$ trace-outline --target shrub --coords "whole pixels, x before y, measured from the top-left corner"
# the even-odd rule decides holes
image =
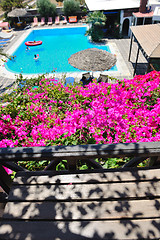
[[[104,36],[104,34],[102,30],[103,29],[98,28],[94,26],[92,27],[88,30],[87,29],[86,35],[92,36],[91,37],[91,41],[96,42],[100,42]]]
[[[38,0],[37,3],[38,13],[39,11],[40,15],[46,18],[49,17],[49,16],[54,18],[56,14],[56,5],[51,3],[49,0]]]
[[[65,0],[63,4],[64,6],[63,5],[63,10],[65,15],[68,16],[76,15],[78,13],[76,12],[80,10],[79,2],[74,0]]]
[[[96,42],[100,42],[102,40],[103,36],[103,32],[102,27],[105,25],[106,17],[103,13],[99,11],[96,11],[92,13],[89,13],[87,19],[87,23],[90,23],[91,25],[90,29],[86,32],[87,35],[91,36],[91,40]]]

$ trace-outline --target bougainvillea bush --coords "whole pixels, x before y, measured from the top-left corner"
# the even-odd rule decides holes
[[[2,101],[0,108],[0,147],[37,146],[60,145],[71,145],[95,143],[97,144],[102,143],[147,142],[160,141],[160,72],[154,71],[143,76],[139,75],[130,80],[125,79],[114,84],[108,83],[97,83],[96,80],[85,87],[85,88],[80,85],[70,86],[64,87],[62,83],[58,83],[54,78],[50,79],[43,78],[36,82],[37,87],[27,84],[26,87],[20,88],[7,97],[7,101]]]

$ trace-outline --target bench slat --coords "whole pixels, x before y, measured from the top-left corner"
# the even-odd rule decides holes
[[[72,183],[65,185],[20,185],[17,189],[17,186],[13,186],[10,193],[9,197],[9,201],[26,201],[57,200],[69,200],[67,201],[76,200],[86,200],[106,198],[109,200],[110,199],[133,198],[151,196],[160,196],[160,182],[152,181],[146,182],[139,182],[135,183],[133,182],[125,183],[121,182],[117,183],[89,184],[88,183],[84,184],[72,184]]]
[[[21,172],[17,173],[16,177],[14,180],[13,185],[18,184],[48,184],[46,183],[55,184],[80,183],[84,183],[91,182],[91,180],[96,182],[115,182],[119,181],[123,182],[134,181],[153,180],[153,179],[157,180],[160,179],[160,169],[150,169],[146,170],[142,169],[130,169],[129,171],[127,170],[117,170],[116,172],[112,170],[108,171],[103,170],[103,173],[102,171],[94,173],[86,173],[88,174],[81,173],[73,174],[63,173],[63,174],[51,171],[44,172],[44,171],[37,172],[31,173],[33,172]]]
[[[138,220],[132,220],[110,221],[81,221],[83,222],[75,221],[66,221],[61,222],[39,221],[40,222],[32,221],[25,222],[21,221],[3,221],[3,224],[0,228],[0,236],[7,240],[11,239],[22,240],[61,240],[87,240],[91,239],[97,240],[101,239],[105,240],[118,239],[128,240],[130,239],[134,240],[141,239],[153,239],[155,240],[160,238],[160,219],[154,218],[156,219]]]
[[[3,219],[19,219],[23,219],[27,220],[27,219],[58,220],[70,220],[75,219],[73,220],[82,219],[110,219],[133,218],[143,218],[160,217],[160,199],[155,199],[153,200],[144,200],[122,201],[108,201],[104,202],[98,201],[72,202],[29,202],[8,202],[7,206],[6,206],[4,215]]]
[[[43,172],[30,174],[26,173],[17,173],[14,183],[9,194],[9,201],[6,206],[2,222],[0,226],[0,239],[7,240],[11,239],[22,240],[70,240],[95,239],[108,240],[115,239],[120,240],[147,239],[160,239],[160,170],[156,169],[152,170],[122,171],[97,171],[97,173],[92,173],[56,174],[50,171],[41,176]]]

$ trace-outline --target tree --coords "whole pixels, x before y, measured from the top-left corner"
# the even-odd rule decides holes
[[[87,19],[87,23],[90,23],[91,25],[90,29],[86,32],[87,35],[91,36],[91,40],[97,42],[101,41],[103,37],[103,32],[102,27],[104,26],[106,21],[106,17],[103,13],[99,11],[96,11],[92,13],[89,13]]]
[[[10,12],[12,9],[13,5],[13,1],[11,0],[2,0],[0,4],[1,7],[3,11],[5,11]]]
[[[13,2],[13,6],[17,8],[23,8],[24,6],[23,0],[14,0]]]
[[[2,0],[0,4],[1,7],[3,11],[8,12],[10,12],[12,9],[12,7],[21,8],[23,8],[24,7],[23,0]]]
[[[79,1],[79,2],[81,5],[85,5],[85,0],[77,0],[75,1]]]
[[[81,10],[80,9],[80,5],[79,2],[78,2],[74,0],[65,0],[63,6],[64,4],[63,9],[65,15],[68,16],[76,15],[77,11]]]
[[[51,3],[49,0],[38,0],[37,2],[38,12],[39,12],[41,16],[46,17],[46,18],[50,16],[51,17],[55,17],[56,13],[56,5]]]

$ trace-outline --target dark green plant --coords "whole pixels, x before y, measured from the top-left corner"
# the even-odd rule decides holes
[[[92,27],[87,31],[87,35],[91,36],[91,41],[96,42],[100,42],[102,39],[104,35],[102,29],[98,28],[94,26]]]
[[[56,5],[51,3],[49,0],[38,0],[37,3],[38,13],[39,11],[40,15],[46,18],[49,17],[49,16],[54,18],[56,15]]]
[[[91,41],[98,42],[100,42],[102,40],[103,36],[103,32],[102,28],[105,24],[106,20],[106,16],[101,12],[100,11],[96,11],[92,13],[90,13],[88,14],[87,19],[87,23],[91,24],[91,25],[90,29],[86,32],[86,36],[87,35],[91,36]]]
[[[112,33],[114,37],[115,38],[121,38],[120,29],[120,24],[116,23],[115,23],[113,27]]]
[[[78,12],[80,9],[80,3],[78,1],[72,0],[65,0],[63,4],[63,7],[64,15],[69,16],[75,15],[77,14],[77,10]]]
[[[36,171],[43,170],[49,163],[49,161],[45,160],[41,161],[19,161],[18,164],[19,165],[26,169],[30,171]]]
[[[87,12],[88,12],[86,8],[83,8],[82,10],[83,14],[87,14]]]

